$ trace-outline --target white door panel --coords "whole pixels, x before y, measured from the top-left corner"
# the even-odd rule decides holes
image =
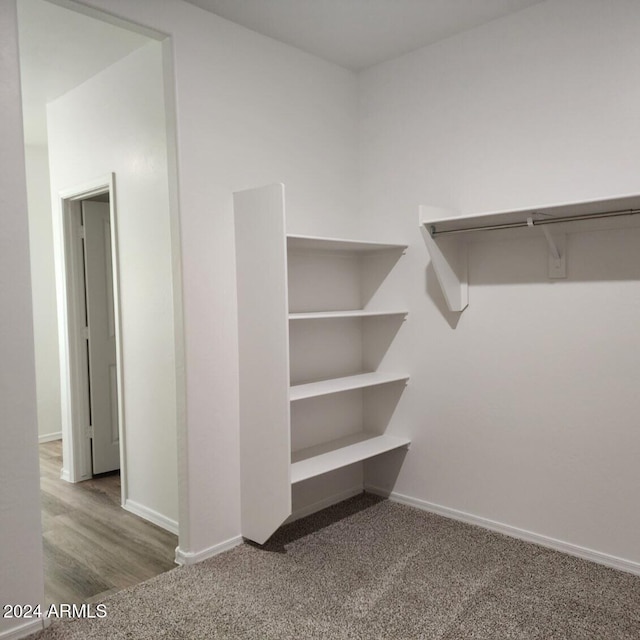
[[[120,467],[115,331],[111,237],[109,207],[108,203],[85,201],[82,205],[84,232],[86,293],[89,334],[88,348],[89,360],[90,411],[93,430],[92,453],[94,475],[114,470]]]

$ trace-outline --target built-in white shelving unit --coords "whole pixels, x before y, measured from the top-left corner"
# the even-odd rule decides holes
[[[380,335],[398,330],[408,310],[372,302],[381,280],[406,249],[406,245],[285,234],[284,188],[279,184],[234,194],[237,268],[240,386],[241,511],[243,536],[262,545],[292,513],[292,487],[351,466],[357,471],[357,463],[409,445],[409,437],[387,432],[377,419],[367,420],[366,401],[379,387],[394,388],[400,393],[410,376],[376,369],[388,339],[380,340]]]
[[[512,232],[519,229],[542,233],[549,247],[549,278],[562,278],[566,276],[565,234],[572,231],[617,228],[624,226],[640,226],[640,195],[631,195],[591,201],[577,202],[515,210],[509,210],[480,214],[463,215],[446,209],[429,206],[420,206],[420,227],[437,277],[450,310],[462,312],[468,305],[467,249],[467,240],[480,238],[491,232]]]

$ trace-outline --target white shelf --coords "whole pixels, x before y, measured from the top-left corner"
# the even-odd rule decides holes
[[[390,251],[403,251],[407,248],[407,244],[392,244],[335,238],[295,235],[287,235],[287,248],[292,250],[309,251],[317,250],[326,251],[367,252]]]
[[[596,219],[604,215],[617,214],[623,217],[632,211],[640,211],[640,195],[632,195],[585,202],[569,203],[551,206],[531,207],[525,209],[509,210],[462,216],[453,212],[441,210],[433,217],[424,218],[420,220],[432,235],[458,233],[477,232],[515,225],[526,225],[528,218],[532,218],[534,223],[544,221],[556,224],[567,222],[576,217],[586,220],[590,219]],[[640,225],[640,216],[637,217]]]
[[[308,312],[298,313],[289,313],[289,320],[293,321],[298,320],[313,320],[322,319],[345,318],[359,318],[370,317],[408,315],[408,310],[380,310],[376,311],[366,310],[345,310],[342,311]]]
[[[294,484],[373,457],[410,444],[410,439],[403,437],[361,433],[292,453],[291,476],[291,483]]]
[[[409,380],[408,374],[397,374],[378,372],[371,372],[345,377],[331,379],[315,382],[296,385],[290,387],[290,401],[294,401],[336,393],[389,383]]]

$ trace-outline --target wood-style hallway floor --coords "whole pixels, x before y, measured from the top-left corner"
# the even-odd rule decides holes
[[[178,537],[122,509],[120,505],[120,474],[107,475],[73,485],[61,480],[62,454],[61,441],[39,444],[46,604],[78,604],[100,600],[107,594],[141,582],[175,567],[174,557]]]

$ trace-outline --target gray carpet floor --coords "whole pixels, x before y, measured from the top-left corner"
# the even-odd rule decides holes
[[[640,578],[477,528],[364,494],[280,529],[265,547],[244,544],[196,566],[177,568],[104,600],[109,614],[105,619],[60,621],[32,637],[38,640],[150,639],[337,639],[450,640],[557,639],[640,640]]]

